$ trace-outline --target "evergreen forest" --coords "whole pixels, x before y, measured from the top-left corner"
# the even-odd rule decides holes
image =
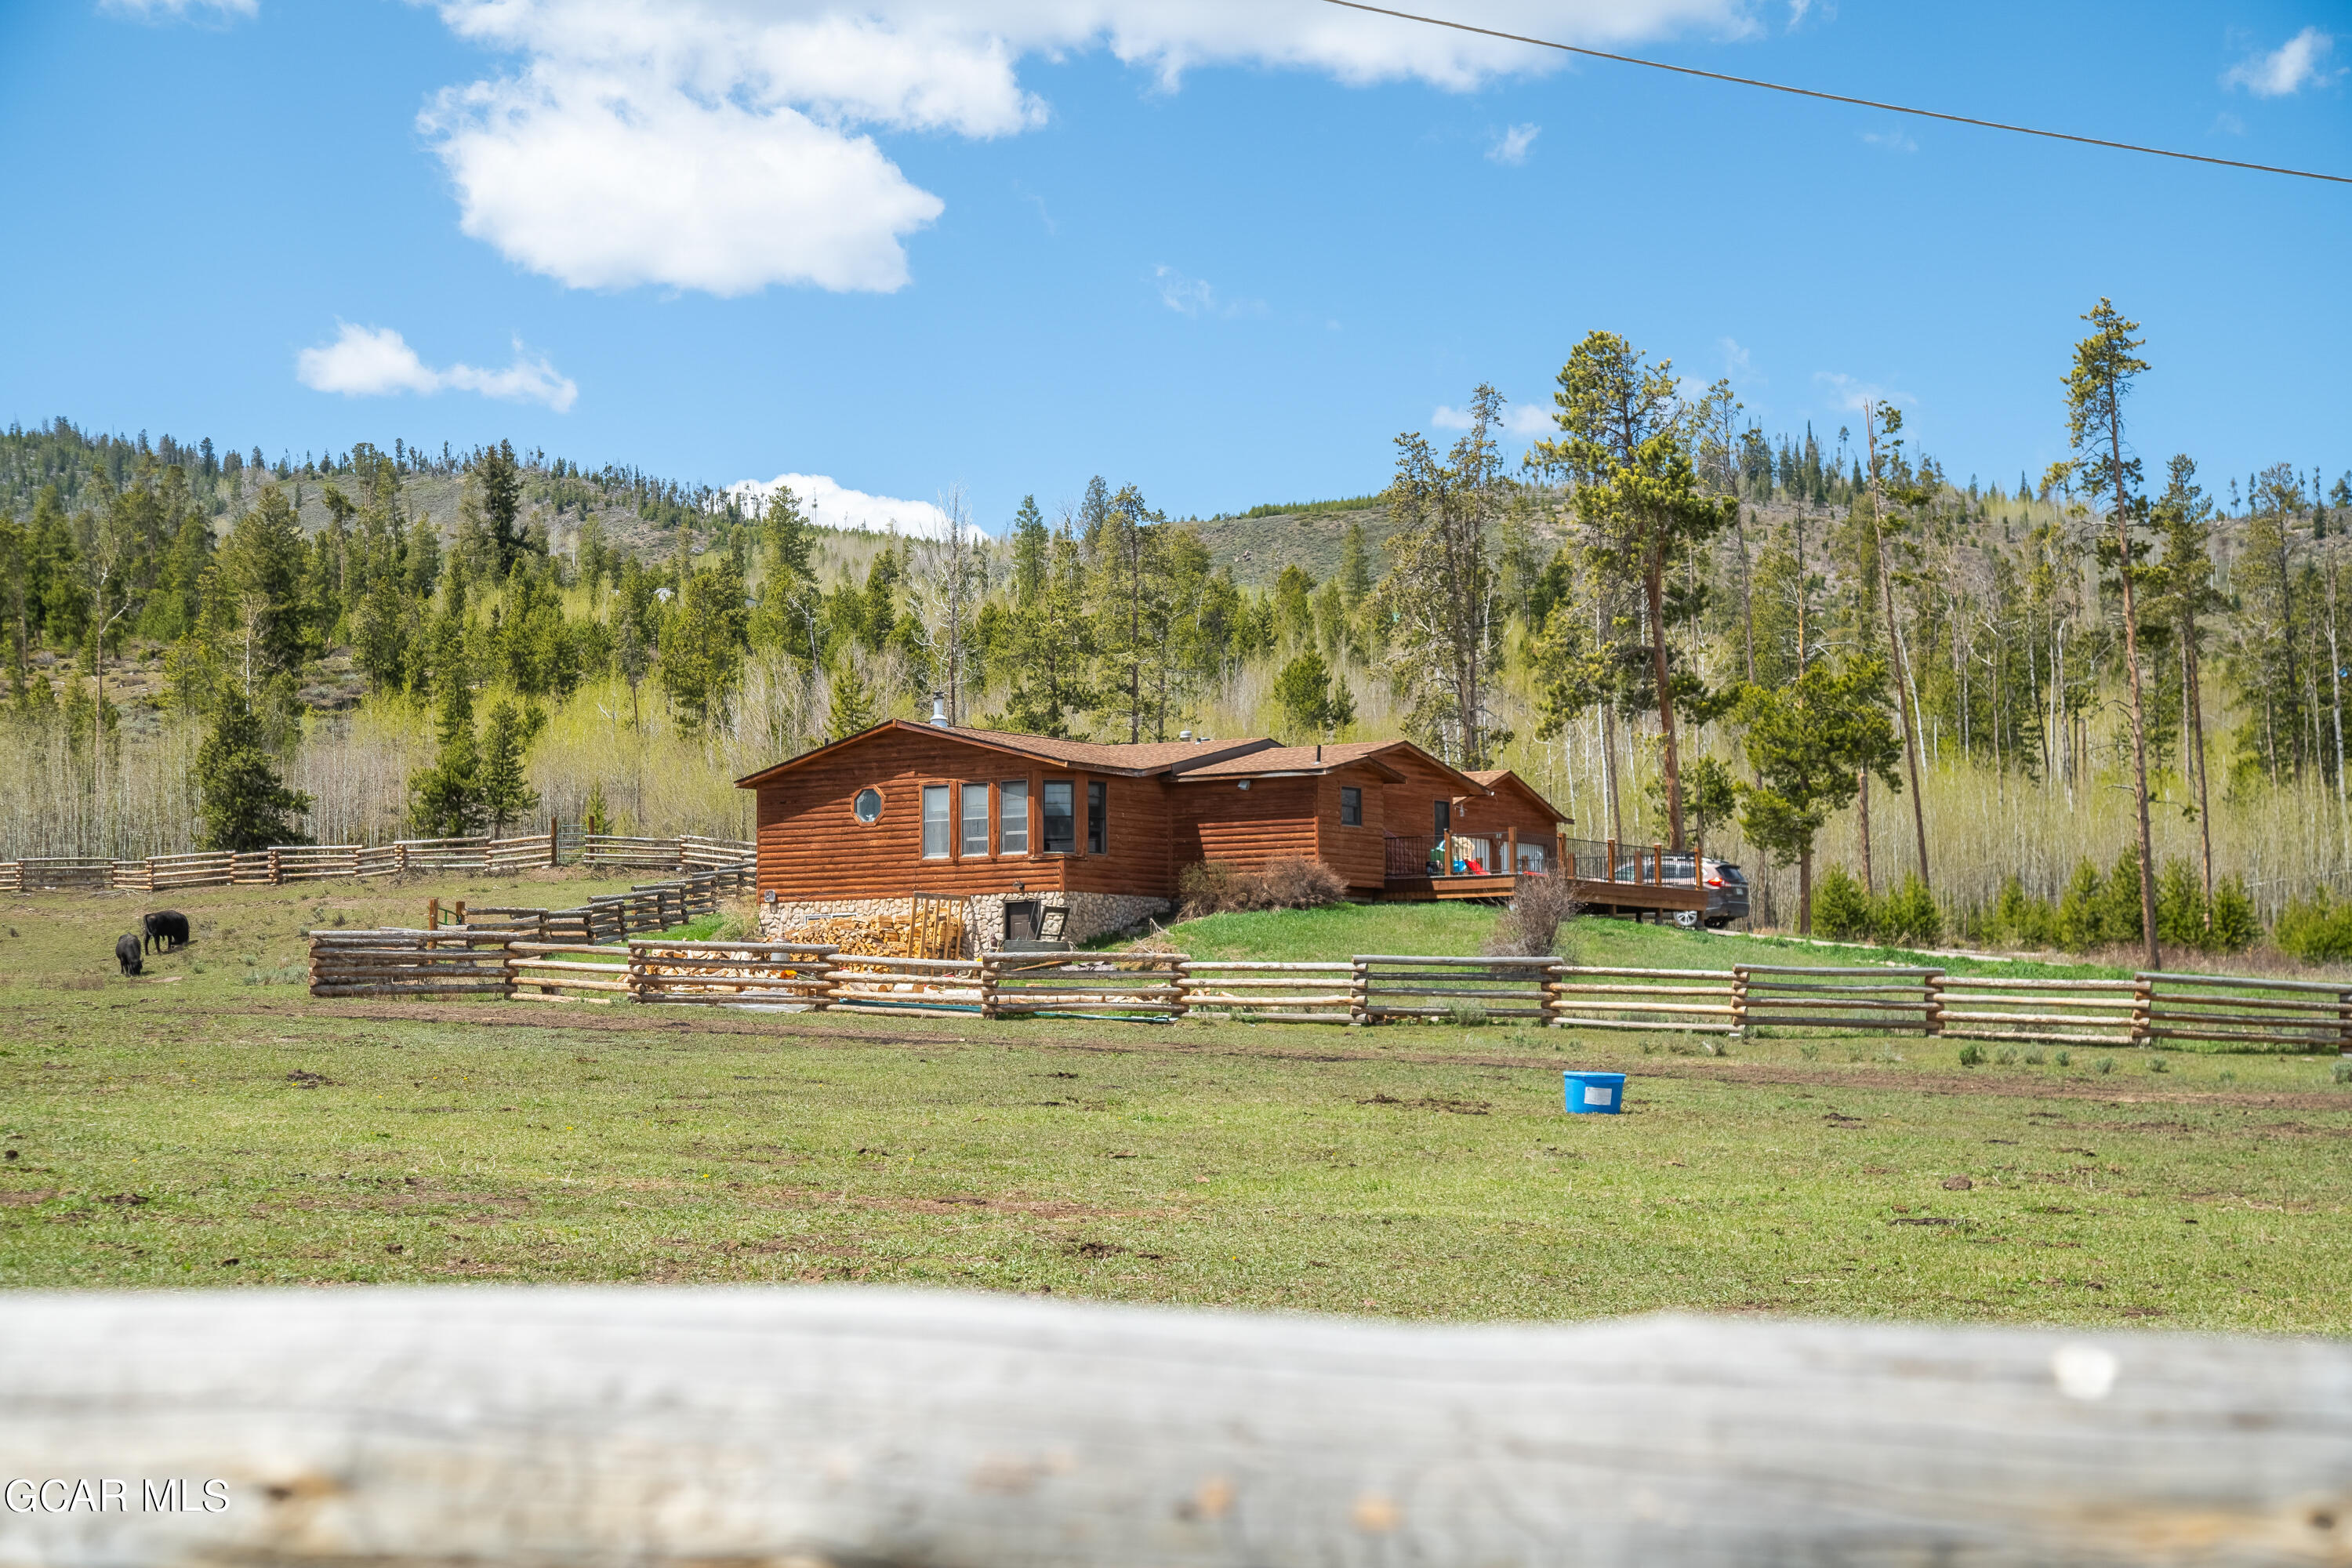
[[[1606,331],[1571,346],[1541,439],[1507,458],[1502,399],[1480,386],[1455,439],[1365,432],[1366,466],[1390,468],[1376,493],[1173,519],[1128,482],[1048,478],[1007,517],[976,518],[952,491],[935,538],[820,528],[787,489],[758,497],[492,444],[426,453],[403,440],[302,456],[88,432],[63,419],[0,433],[0,612],[6,623],[0,856],[167,854],[200,845],[454,836],[583,818],[611,832],[747,834],[751,801],[731,781],[793,752],[944,702],[955,723],[1112,742],[1266,733],[1292,742],[1407,735],[1463,768],[1514,767],[1599,840],[1692,846],[1748,868],[1761,924],[1907,943],[2235,950],[2268,941],[2305,960],[2352,958],[2352,821],[2343,741],[2352,604],[2338,616],[2352,474],[2292,459],[2231,475],[2132,446],[2127,393],[2161,348],[2102,300],[2078,344],[2052,344],[2047,414],[2074,455],[2040,473],[1958,476],[1909,440],[1899,407],[1864,402],[1840,429],[1765,430],[1724,382],[1696,394],[1664,360]]]

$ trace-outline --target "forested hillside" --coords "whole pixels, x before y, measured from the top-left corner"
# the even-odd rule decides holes
[[[1406,732],[1464,766],[1516,766],[1597,837],[1704,843],[1750,866],[1765,919],[1793,924],[1806,881],[1832,928],[2081,945],[2118,939],[2138,901],[2137,758],[2145,756],[2153,869],[2174,942],[2236,946],[2284,914],[2286,932],[2347,925],[2309,895],[2348,886],[2338,556],[2352,481],[2284,461],[2247,476],[2205,476],[2189,453],[2118,478],[2092,460],[2003,483],[1948,474],[1876,405],[1837,432],[1762,430],[1722,384],[1693,401],[1664,363],[1599,333],[1562,370],[1555,435],[1507,466],[1495,439],[1499,401],[1481,389],[1475,427],[1446,450],[1404,437],[1381,495],[1171,521],[1135,488],[1096,478],[1075,505],[934,540],[840,534],[812,526],[788,492],[752,510],[720,491],[495,446],[423,455],[401,442],[300,459],[47,427],[0,436],[0,595],[9,668],[0,853],[148,853],[184,848],[226,773],[224,732],[285,778],[288,826],[334,841],[586,815],[624,829],[742,831],[749,809],[731,779],[793,751],[944,698],[960,722],[1112,740],[1261,731],[1302,740]],[[2117,495],[2136,605],[2126,637]]]

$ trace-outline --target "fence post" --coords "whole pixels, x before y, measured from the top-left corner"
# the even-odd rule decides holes
[[[461,927],[467,925],[466,904],[464,900],[455,900],[454,910],[454,924]]]
[[[1188,1016],[1192,988],[1188,956],[1177,955],[1170,960],[1171,975],[1175,989],[1171,1006],[1171,1016],[1173,1020]]]
[[[501,945],[503,979],[505,988],[503,1000],[513,1000],[518,993],[518,956],[514,950],[514,942],[510,940]]]
[[[559,820],[551,815],[548,836],[547,868],[555,868],[559,863]]]
[[[1732,990],[1732,1026],[1734,1035],[1743,1037],[1748,1026],[1749,972],[1747,965],[1735,965]]]
[[[408,870],[408,847],[405,842],[396,842],[394,847],[397,852],[396,860],[396,874],[404,877]]]
[[[438,929],[440,922],[439,900],[436,896],[426,900],[426,929]]]
[[[1664,886],[1663,867],[1663,858],[1665,847],[1662,844],[1654,844],[1652,863],[1653,870],[1652,882],[1654,886]]]
[[[281,885],[282,876],[279,848],[276,845],[268,848],[268,881],[271,886]]]
[[[1559,1026],[1566,1015],[1567,1005],[1563,987],[1571,965],[1560,960],[1547,967],[1543,973],[1544,1008],[1547,1026]]]
[[[2339,1055],[2352,1056],[2352,988],[2338,991],[2338,1033]]]
[[[1356,1026],[1369,1024],[1369,965],[1361,955],[1350,958],[1349,997],[1349,1026]]]
[[[1946,972],[1937,970],[1930,972],[1925,982],[1927,1005],[1925,1016],[1927,1026],[1926,1034],[1930,1037],[1941,1036],[1944,1002],[1943,984]]]
[[[979,982],[981,1015],[984,1021],[993,1021],[997,1016],[998,982],[1001,967],[1001,958],[993,953],[982,953],[980,958]]]
[[[2147,1046],[2151,1040],[2154,980],[2150,973],[2137,971],[2134,976],[2134,1001],[2131,1027],[2131,1043],[2135,1046]]]

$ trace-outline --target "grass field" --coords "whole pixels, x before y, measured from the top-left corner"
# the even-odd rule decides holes
[[[181,895],[200,940],[133,982],[114,976],[110,943],[146,904],[132,896],[39,895],[1,903],[7,1027],[0,1050],[0,1284],[57,1286],[462,1280],[879,1280],[1162,1301],[1465,1319],[1575,1317],[1661,1309],[2347,1331],[2352,1097],[2326,1058],[2105,1051],[1962,1069],[1956,1046],[1843,1038],[1742,1040],[1719,1056],[1683,1038],[1517,1029],[935,1021],[526,1004],[311,1002],[299,984],[302,925],[415,923],[427,892],[484,903],[572,903],[600,884],[449,882],[404,889],[235,889]],[[1374,910],[1197,921],[1176,935],[1202,953],[1317,958],[1355,951],[1474,951],[1486,911]],[[1769,950],[1750,940],[1588,922],[1570,933],[1584,961],[1720,966]],[[1624,1117],[1564,1117],[1561,1067],[1613,1067],[1633,1074]]]

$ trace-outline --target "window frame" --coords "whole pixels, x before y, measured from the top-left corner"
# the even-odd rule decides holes
[[[921,785],[919,858],[925,861],[954,859],[957,823],[952,783],[939,783]],[[935,854],[931,847],[932,814],[930,807],[935,795],[940,800],[942,808],[939,819],[941,834],[941,846]]]
[[[1026,856],[1032,853],[1032,841],[1035,837],[1034,801],[1030,778],[1000,780],[996,786],[996,825],[992,840],[998,856]],[[1006,807],[1011,798],[1018,798],[1024,809],[1020,815],[1020,845],[1014,846],[1005,843]],[[1018,797],[1009,797],[1006,792],[1018,789]]]
[[[1041,783],[1038,837],[1042,854],[1076,856],[1078,841],[1076,778],[1073,777],[1045,777]],[[1060,847],[1055,847],[1052,826],[1054,819],[1052,797],[1056,787],[1066,792],[1066,805],[1063,819],[1067,825],[1067,838]]]
[[[1340,785],[1339,790],[1339,821],[1341,826],[1361,827],[1362,824],[1362,791],[1360,786]]]
[[[1108,856],[1108,779],[1088,779],[1086,783],[1086,815],[1084,837],[1087,855]]]
[[[878,786],[871,784],[858,787],[854,793],[850,805],[853,821],[862,827],[872,827],[877,826],[887,808],[888,794]],[[870,819],[860,816],[857,807],[858,801],[869,794],[876,797],[875,816]]]
[[[957,784],[953,803],[956,808],[955,827],[956,858],[979,860],[990,858],[992,834],[992,786],[985,783],[963,781]],[[979,795],[979,847],[975,849],[971,844],[972,812],[972,794],[976,790]]]

